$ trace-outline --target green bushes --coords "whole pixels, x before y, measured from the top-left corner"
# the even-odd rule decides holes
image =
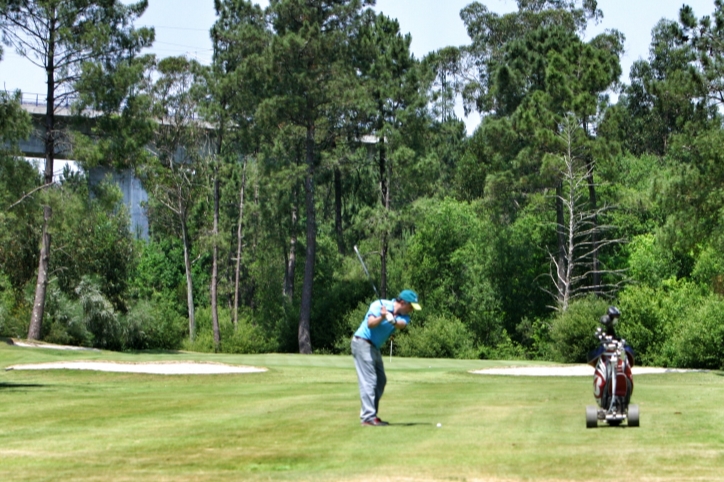
[[[636,351],[639,364],[720,369],[724,355],[724,323],[722,305],[724,258],[711,242],[694,254],[676,258],[652,235],[641,235],[615,255],[626,261],[633,282],[618,293],[618,300],[577,299],[564,314],[550,314],[538,277],[545,251],[536,252],[549,234],[535,209],[523,214],[507,229],[499,229],[482,204],[448,199],[418,202],[410,212],[415,226],[391,241],[387,268],[388,298],[409,287],[419,292],[424,311],[414,314],[411,326],[395,335],[395,353],[401,356],[504,359],[531,358],[584,363],[588,352],[595,347],[594,329],[609,304],[616,304],[624,313],[616,330]],[[194,277],[197,324],[196,340],[189,342],[183,252],[179,241],[171,236],[148,242],[129,241],[125,212],[109,213],[117,203],[117,192],[111,190],[91,203],[76,199],[65,206],[66,224],[58,227],[71,247],[56,257],[54,266],[65,273],[50,280],[42,336],[45,341],[118,350],[181,349],[215,351],[208,296],[208,255],[194,250]],[[238,327],[233,326],[229,307],[230,270],[221,275],[220,317],[221,351],[231,353],[296,352],[303,253],[298,251],[295,297],[283,296],[284,265],[276,261],[278,253],[269,239],[259,239],[261,249],[244,259]],[[341,255],[335,237],[324,232],[319,235],[311,325],[313,349],[318,353],[349,353],[350,338],[361,322],[374,296],[354,254]],[[18,287],[9,274],[0,278],[0,336],[25,337],[32,303],[33,279]],[[364,252],[376,252],[379,241],[373,237],[358,241]],[[379,257],[369,255],[367,260],[372,276],[379,282]],[[83,259],[104,252],[97,265],[86,266]],[[72,239],[77,228],[86,233],[84,241]],[[69,181],[68,197],[81,179]],[[102,276],[96,274],[118,264],[119,268]],[[120,248],[116,254],[108,254],[116,242]],[[88,194],[77,186],[78,195]],[[690,277],[676,278],[686,272]]]
[[[22,293],[15,292],[11,283],[11,280],[0,270],[0,337],[24,337],[27,333],[30,317],[31,301],[27,301],[22,297]]]
[[[604,300],[591,297],[575,301],[570,304],[568,310],[554,318],[551,323],[550,335],[551,345],[551,353],[556,361],[572,363],[586,363],[587,354],[597,346],[597,341],[594,335],[598,320],[605,313],[609,303]]]
[[[681,320],[672,336],[663,347],[661,360],[670,366],[719,370],[724,368],[724,302],[718,297],[710,296],[700,301],[701,305],[689,311],[685,319]]]
[[[78,296],[78,300],[82,308],[82,319],[85,326],[92,336],[93,345],[98,348],[113,349],[117,350],[123,348],[121,327],[118,316],[109,300],[101,292],[98,283],[85,277],[75,289]]]
[[[0,271],[0,337],[5,333],[5,327],[9,320],[10,314],[14,304],[14,300],[12,294],[12,289],[6,276]]]
[[[408,328],[396,335],[395,342],[399,355],[405,357],[438,358],[457,358],[461,359],[478,358],[478,353],[474,346],[472,334],[460,320],[451,316],[443,316],[433,315],[425,320],[422,326],[412,323]]]
[[[628,336],[629,324],[632,329],[629,340],[637,351],[637,342],[651,340],[649,344],[641,343],[640,359],[642,363],[685,368],[707,368],[718,369],[724,366],[724,301],[720,296],[710,291],[706,286],[684,280],[677,280],[672,278],[663,282],[659,289],[648,289],[634,286],[626,289],[622,294],[622,305],[630,313],[624,326],[627,331],[621,331]],[[646,333],[646,337],[640,337],[641,332]]]
[[[152,349],[175,350],[180,348],[188,326],[187,321],[184,317],[178,314],[170,302],[160,297],[153,300],[140,300],[130,308],[126,316],[122,318],[122,331],[124,348],[136,350]]]
[[[236,330],[231,320],[229,309],[219,309],[219,323],[221,342],[221,352],[228,353],[247,354],[271,352],[277,348],[275,341],[268,338],[263,329],[251,320],[246,313],[241,313]],[[183,348],[190,351],[209,352],[215,352],[210,308],[203,308],[196,311],[197,333],[192,343],[187,338],[183,343]]]
[[[93,346],[92,335],[84,322],[83,308],[80,302],[70,298],[53,283],[47,293],[45,315],[43,325],[43,340],[51,343],[80,346]],[[27,329],[24,333],[17,335],[23,337],[27,334]]]
[[[444,313],[464,324],[476,344],[493,346],[498,342],[502,329],[499,296],[491,282],[491,274],[494,254],[493,249],[494,242],[492,225],[479,211],[481,207],[475,204],[459,202],[451,199],[440,201],[421,203],[416,207],[420,214],[415,234],[407,241],[404,263],[408,270],[409,286],[418,291],[425,310],[435,313]]]
[[[724,299],[701,285],[689,281],[672,278],[661,282],[658,288],[644,285],[632,285],[621,291],[617,303],[623,314],[616,328],[617,334],[633,347],[636,353],[637,364],[690,368],[720,369],[724,367]],[[597,345],[593,335],[599,318],[604,313],[609,303],[604,300],[590,298],[573,302],[567,312],[551,320],[550,343],[552,358],[564,362],[585,362],[586,354]]]
[[[178,315],[169,302],[161,298],[151,301],[142,299],[131,306],[126,314],[118,312],[100,290],[99,283],[94,279],[85,277],[75,289],[76,297],[72,298],[66,295],[56,286],[51,283],[46,302],[46,313],[43,329],[43,339],[48,342],[67,345],[88,346],[107,349],[122,350],[163,349],[171,350],[180,348],[185,329],[186,321],[182,316]],[[12,335],[22,337],[24,333]]]

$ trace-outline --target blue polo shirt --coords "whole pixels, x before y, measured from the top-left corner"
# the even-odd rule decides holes
[[[394,308],[394,300],[378,300],[371,304],[360,326],[354,335],[371,341],[375,347],[380,348],[387,340],[395,330],[394,326],[385,319],[376,328],[369,328],[367,321],[369,316],[379,317],[381,314],[381,302],[391,314]],[[404,315],[400,314],[395,316],[397,322],[402,321],[406,324],[410,324],[410,319],[409,315]]]

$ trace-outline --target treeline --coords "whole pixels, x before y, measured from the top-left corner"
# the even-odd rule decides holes
[[[131,27],[148,2],[0,2],[0,26],[9,45],[34,53],[46,70],[49,87],[44,174],[18,156],[15,144],[30,134],[31,124],[17,94],[1,93],[0,135],[5,146],[0,157],[0,335],[121,350],[178,349],[248,353],[259,352],[344,353],[374,294],[351,247],[359,246],[383,297],[394,297],[403,287],[417,290],[423,306],[410,328],[394,337],[393,351],[400,356],[478,358],[530,358],[580,362],[593,347],[596,321],[610,303],[623,312],[619,333],[637,350],[640,363],[670,366],[722,368],[724,356],[723,130],[724,6],[716,0],[714,13],[699,18],[685,5],[676,21],[662,19],[653,30],[649,58],[633,64],[630,86],[620,81],[624,36],[614,29],[585,41],[585,27],[603,15],[593,0],[520,0],[517,12],[498,16],[476,1],[460,11],[472,43],[414,58],[396,20],[374,12],[371,0],[272,0],[265,10],[245,0],[215,0],[217,20],[210,32],[215,54],[209,67],[185,58],[158,59],[141,51],[153,42],[154,30]],[[96,166],[132,169],[148,193],[149,241],[135,239],[119,190],[110,180],[92,186],[86,173]],[[483,121],[470,137],[452,109],[458,98]],[[84,171],[52,178],[55,152],[79,160]],[[69,94],[75,100],[73,121],[61,124],[53,109]]]

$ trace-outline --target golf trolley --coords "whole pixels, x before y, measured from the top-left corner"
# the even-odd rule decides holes
[[[632,368],[634,364],[634,353],[624,340],[617,337],[614,329],[621,312],[615,307],[610,307],[607,312],[600,320],[605,329],[598,327],[595,335],[600,343],[597,349],[591,352],[588,357],[588,363],[595,368],[593,384],[594,394],[598,406],[586,406],[586,428],[597,428],[599,420],[611,426],[619,426],[624,420],[629,427],[639,427],[639,405],[629,403],[633,390]]]

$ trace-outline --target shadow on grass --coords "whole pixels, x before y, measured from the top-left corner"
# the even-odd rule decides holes
[[[0,390],[15,389],[38,388],[45,388],[47,385],[39,384],[32,384],[14,383],[0,382]]]
[[[635,430],[640,429],[640,426],[630,426],[626,424],[612,425],[606,423],[602,423],[595,427],[591,428],[591,430],[602,429],[610,429],[617,430],[630,429]]]
[[[423,426],[427,425],[430,426],[434,426],[434,424],[432,423],[422,423],[412,422],[406,423],[402,422],[398,423],[393,422],[389,422],[389,426],[403,427],[416,426]]]

